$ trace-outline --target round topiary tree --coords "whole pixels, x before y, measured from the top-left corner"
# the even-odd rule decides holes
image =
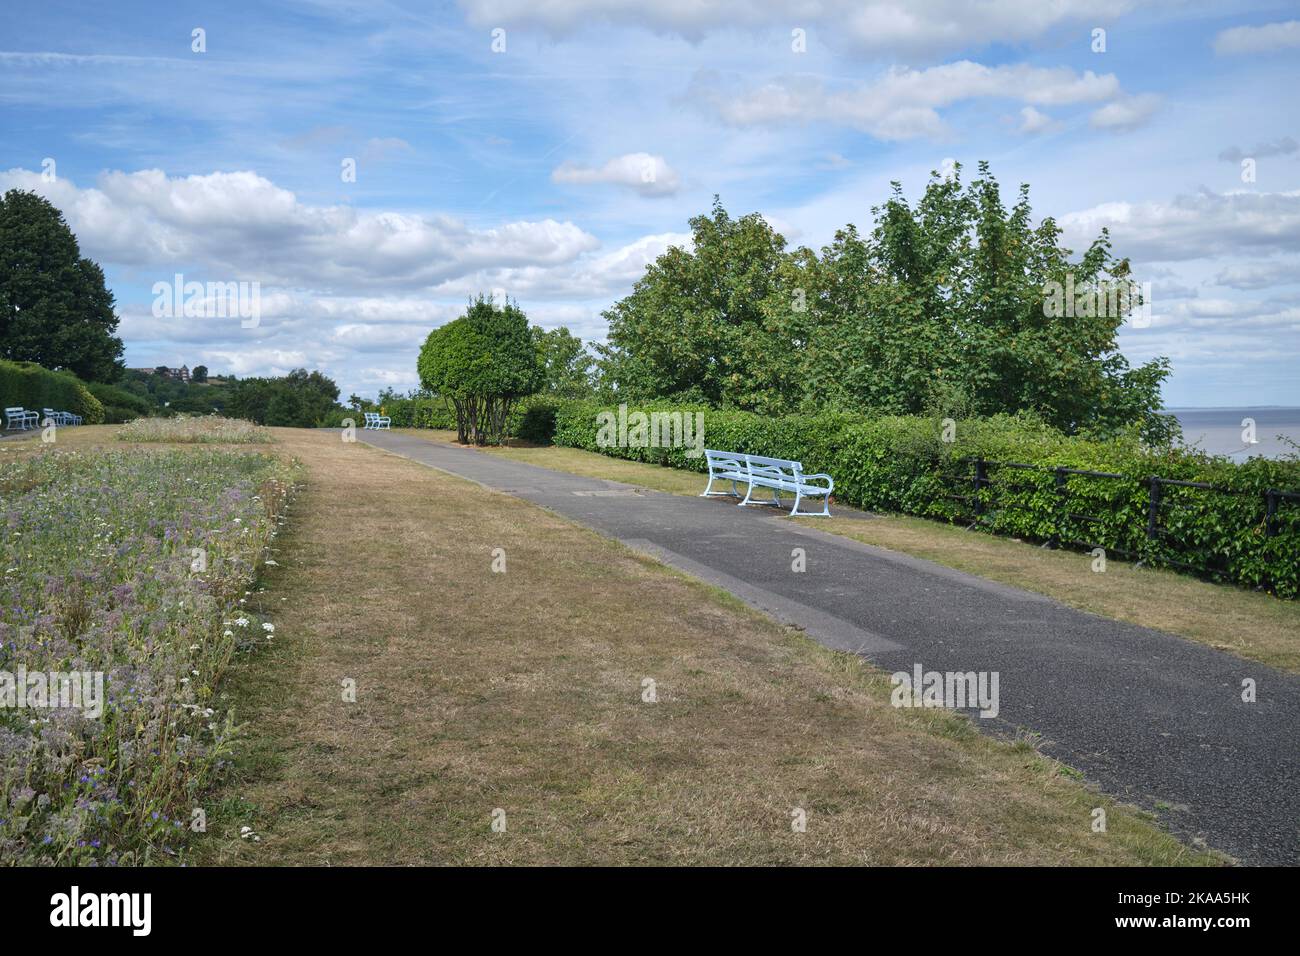
[[[459,443],[499,443],[506,434],[508,416],[515,402],[541,388],[544,373],[525,313],[509,300],[500,308],[482,295],[471,301],[466,314],[431,332],[421,350],[417,365],[422,387],[452,403],[456,416]]]

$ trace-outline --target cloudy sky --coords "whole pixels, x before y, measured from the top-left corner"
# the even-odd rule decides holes
[[[915,197],[930,170],[987,159],[1009,195],[1027,181],[1037,216],[1056,216],[1077,252],[1105,225],[1153,293],[1153,321],[1120,337],[1131,361],[1166,354],[1176,369],[1164,396],[1171,407],[1300,403],[1300,4],[1287,3],[1031,0],[311,0],[232,4],[40,2],[8,17],[0,35],[0,188],[34,188],[62,208],[87,254],[104,265],[118,302],[129,366],[197,364],[243,376],[321,367],[348,393],[414,387],[418,344],[478,291],[505,290],[539,324],[602,339],[601,311],[627,292],[648,261],[686,236],[688,218],[707,209],[715,192],[734,215],[758,210],[794,244],[819,248],[847,221],[865,227],[894,179]],[[154,316],[155,282],[260,282],[260,319]]]

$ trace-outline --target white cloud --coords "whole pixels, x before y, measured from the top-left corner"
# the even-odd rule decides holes
[[[690,246],[690,234],[653,233],[607,251],[578,226],[546,219],[476,227],[449,216],[305,205],[294,194],[249,171],[172,178],[157,170],[105,173],[89,188],[65,179],[45,183],[37,172],[15,169],[0,173],[0,190],[13,187],[38,191],[63,211],[86,254],[105,265],[110,277],[128,275],[131,282],[113,284],[130,366],[205,364],[214,371],[240,375],[279,375],[297,367],[318,368],[337,380],[344,392],[416,387],[415,355],[430,330],[463,313],[467,296],[500,287],[521,301],[533,322],[549,328],[564,323],[586,340],[605,336],[600,312],[613,299],[626,294],[651,262],[671,245]],[[245,329],[237,319],[152,315],[152,282],[171,280],[176,271],[192,281],[260,281],[260,323]]]
[[[1030,106],[1025,106],[1020,111],[1021,121],[1018,127],[1018,131],[1023,134],[1032,135],[1048,131],[1060,125],[1052,117]]]
[[[1214,39],[1214,51],[1220,55],[1262,54],[1300,47],[1300,19],[1257,26],[1240,26],[1221,31]]]
[[[627,187],[646,197],[660,197],[676,193],[680,187],[680,177],[661,156],[640,152],[626,154],[610,160],[598,168],[567,162],[555,169],[551,177],[553,182],[572,184],[611,184]]]
[[[1090,117],[1090,123],[1094,128],[1121,131],[1134,129],[1144,124],[1155,112],[1161,104],[1161,98],[1155,94],[1143,94],[1123,98],[1108,104],[1093,112]]]
[[[788,31],[799,26],[807,30],[810,44],[843,42],[862,52],[896,54],[934,53],[969,48],[990,43],[1016,44],[1037,39],[1055,28],[1073,24],[1091,25],[1114,18],[1135,6],[1127,0],[984,0],[978,4],[962,0],[724,0],[707,3],[689,0],[459,0],[472,23],[481,27],[514,27],[539,26],[557,35],[567,35],[600,23],[643,28],[697,41],[708,33],[735,29]]]
[[[727,90],[716,75],[704,73],[695,76],[687,96],[708,108],[730,125],[745,126],[792,122],[826,122],[854,127],[886,141],[939,136],[947,131],[937,109],[966,100],[981,98],[1005,98],[1038,105],[1059,105],[1106,100],[1123,93],[1114,74],[1078,73],[1068,68],[1042,68],[1022,64],[989,66],[965,60],[924,69],[892,68],[870,84],[834,89],[811,77],[784,77],[748,91]]]
[[[1217,285],[1243,290],[1251,290],[1265,288],[1276,285],[1300,283],[1300,261],[1291,259],[1255,264],[1238,264],[1229,266],[1219,271],[1212,282]]]
[[[600,300],[606,306],[612,298],[626,294],[644,274],[646,267],[671,246],[691,248],[691,233],[664,233],[645,236],[609,252],[584,256],[572,263],[560,268],[519,267],[485,271],[447,284],[437,290],[441,295],[463,297],[478,289],[501,288],[509,295],[524,301],[540,299]]]
[[[349,206],[311,206],[299,202],[295,195],[253,172],[216,173],[172,178],[159,170],[102,173],[95,187],[80,188],[65,178],[46,184],[38,173],[17,169],[0,174],[0,185],[35,190],[61,208],[88,254],[112,263],[159,269],[166,278],[179,264],[198,263],[218,278],[335,290],[426,288],[485,268],[528,265],[549,266],[562,265],[599,246],[597,239],[572,223],[552,220],[511,222],[488,228],[475,228],[451,216],[359,211]]]
[[[1153,201],[1140,203],[1114,202],[1067,214],[1059,220],[1066,234],[1066,246],[1083,248],[1105,227],[1109,228],[1115,254],[1144,262],[1176,261],[1231,255],[1291,252],[1300,247],[1300,192],[1268,193],[1242,192],[1220,193],[1203,192],[1164,202]]]

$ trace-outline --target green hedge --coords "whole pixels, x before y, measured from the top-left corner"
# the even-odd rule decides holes
[[[703,413],[706,447],[799,460],[808,472],[825,472],[834,476],[836,500],[871,510],[915,515],[952,522],[974,523],[991,532],[1033,540],[1105,548],[1108,554],[1176,567],[1190,565],[1247,586],[1263,588],[1290,599],[1300,595],[1300,500],[1278,504],[1272,537],[1265,535],[1265,493],[1269,489],[1300,491],[1300,461],[1256,458],[1242,464],[1182,451],[1151,452],[1130,441],[1101,442],[1067,436],[1029,418],[1006,416],[957,423],[952,442],[943,442],[941,423],[925,417],[866,418],[841,412],[778,418],[703,407],[648,403],[632,409]],[[597,447],[597,413],[616,409],[592,402],[570,401],[553,404],[554,443],[630,459],[705,472],[704,457],[688,457],[686,448]],[[1157,538],[1147,538],[1150,476],[1207,483],[1234,493],[1162,485]],[[986,485],[973,495],[976,458],[986,459]],[[1113,473],[1118,479],[1055,473],[1058,467]],[[1013,468],[997,462],[1025,463],[1036,468]]]
[[[104,410],[103,422],[110,424],[125,423],[141,417],[149,417],[154,411],[152,404],[147,400],[119,386],[101,383],[88,383],[87,388],[103,406]]]
[[[95,424],[104,422],[104,407],[81,380],[71,373],[50,371],[34,363],[0,360],[0,407],[19,406],[39,413],[46,407],[59,411],[65,411],[82,416],[85,424]]]

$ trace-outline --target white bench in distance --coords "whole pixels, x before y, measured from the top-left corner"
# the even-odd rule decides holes
[[[391,418],[388,416],[382,416],[375,412],[364,412],[364,422],[363,429],[369,429],[374,430],[383,429],[387,429],[391,430]]]
[[[800,462],[791,460],[706,449],[705,453],[709,474],[709,482],[702,497],[715,496],[741,497],[737,489],[737,483],[745,483],[747,491],[739,505],[768,504],[784,508],[780,498],[781,492],[795,494],[795,501],[789,516],[829,516],[829,499],[834,487],[832,476],[822,473],[806,475]],[[804,497],[822,497],[824,509],[820,512],[800,512],[799,507]],[[772,490],[773,502],[755,502],[750,500],[756,487]],[[730,482],[732,491],[713,492],[712,485],[715,481]]]
[[[19,406],[5,408],[6,430],[27,430],[37,426],[39,415],[34,411],[28,411]]]

